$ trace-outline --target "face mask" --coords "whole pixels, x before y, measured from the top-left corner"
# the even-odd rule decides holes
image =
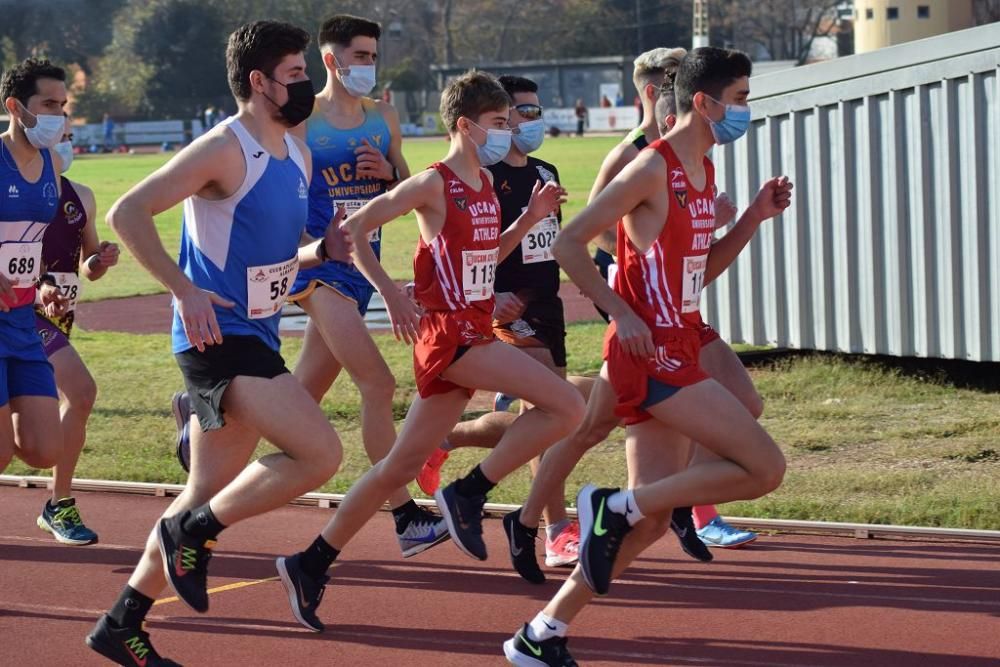
[[[733,142],[743,136],[749,129],[751,118],[751,112],[749,106],[725,105],[725,113],[722,121],[717,121],[707,118],[716,142],[721,145]],[[722,103],[707,95],[705,96],[721,105]]]
[[[353,65],[348,68],[341,68],[338,63],[337,73],[343,85],[349,94],[354,97],[360,97],[367,96],[374,88],[376,84],[376,69],[375,65]]]
[[[545,132],[545,122],[541,119],[530,121],[520,123],[517,128],[518,132],[512,135],[512,141],[519,151],[526,154],[530,153],[538,149],[543,143]]]
[[[486,130],[474,122],[469,121],[478,128],[486,132],[486,142],[482,145],[477,145],[477,152],[481,165],[485,167],[498,163],[509,153],[512,139],[512,130],[490,129]]]
[[[276,102],[265,94],[266,98],[278,107],[278,112],[288,127],[295,127],[304,121],[311,115],[315,100],[315,94],[311,80],[306,80],[285,84],[272,78],[271,80],[286,88],[288,95],[288,100],[284,105],[278,106]]]
[[[74,157],[73,145],[71,141],[64,141],[57,144],[53,147],[54,152],[60,157],[62,163],[62,167],[60,174],[65,173],[70,167],[73,161]]]
[[[22,104],[22,108],[27,114],[35,116],[35,127],[27,128],[22,121],[18,121],[32,146],[39,149],[52,148],[58,143],[65,132],[65,118],[61,113],[57,115],[51,114],[31,114]]]

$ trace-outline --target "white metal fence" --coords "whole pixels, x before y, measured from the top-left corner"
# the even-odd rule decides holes
[[[704,313],[727,340],[807,349],[1000,362],[1000,23],[751,80],[751,102],[755,120],[748,137],[715,153],[718,187],[746,206],[763,180],[773,175],[788,174],[796,184],[793,205],[781,218],[764,224],[751,245],[729,271],[706,291]]]

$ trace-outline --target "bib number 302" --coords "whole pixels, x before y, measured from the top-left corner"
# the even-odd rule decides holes
[[[248,315],[250,319],[261,319],[269,317],[280,311],[296,278],[298,270],[298,261],[296,256],[286,261],[270,265],[247,267],[247,293]]]
[[[551,249],[559,230],[558,219],[550,215],[533,226],[521,241],[522,264],[530,264],[544,262],[553,260]]]

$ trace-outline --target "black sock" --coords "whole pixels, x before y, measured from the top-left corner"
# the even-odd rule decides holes
[[[327,543],[320,534],[306,550],[301,553],[300,565],[303,571],[311,577],[317,578],[325,574],[331,565],[336,559],[340,552]]]
[[[219,522],[210,507],[208,502],[203,505],[192,509],[186,518],[182,521],[182,528],[183,532],[193,538],[205,540],[215,540],[220,532],[226,527]]]
[[[119,627],[140,628],[154,601],[153,599],[126,585],[118,599],[108,613],[109,618]]]
[[[485,496],[497,485],[485,476],[478,464],[470,473],[456,482],[456,492],[468,498],[481,496]]]
[[[399,507],[392,509],[397,534],[402,534],[411,521],[419,512],[419,508],[413,499],[411,499]]]

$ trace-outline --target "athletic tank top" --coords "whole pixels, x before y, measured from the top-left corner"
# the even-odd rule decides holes
[[[179,265],[196,286],[214,292],[236,304],[233,308],[213,307],[223,335],[254,335],[276,351],[280,346],[278,330],[282,306],[298,271],[297,250],[308,214],[308,191],[304,158],[290,135],[285,135],[286,159],[276,158],[263,149],[234,116],[222,122],[237,138],[242,150],[246,176],[236,193],[222,200],[209,200],[194,195],[184,201]],[[175,305],[172,332],[172,347],[175,354],[191,348]]]
[[[348,215],[365,203],[386,191],[388,182],[375,178],[360,178],[355,175],[357,156],[354,151],[366,141],[386,157],[391,141],[391,135],[388,125],[372,101],[365,99],[363,105],[365,118],[361,125],[350,129],[333,128],[317,106],[307,121],[306,140],[313,157],[313,171],[309,189],[309,216],[306,231],[314,238],[322,238],[338,204],[345,204]],[[359,270],[352,265],[333,261],[302,272],[302,278],[321,278],[331,275],[334,280],[347,280],[367,285],[367,281]],[[381,243],[381,229],[373,232],[370,238],[371,245],[376,257],[380,257]]]
[[[617,232],[618,268],[615,290],[643,320],[649,327],[697,329],[701,326],[700,299],[715,223],[714,198],[714,167],[709,159],[705,158],[706,181],[704,189],[695,191],[669,143],[661,139],[653,142],[650,147],[660,153],[667,163],[667,186],[669,205],[666,221],[659,235],[647,252],[640,253],[626,235],[623,224],[619,223]]]
[[[500,205],[484,169],[481,175],[482,185],[479,191],[475,191],[463,181],[444,163],[435,163],[430,167],[439,173],[444,181],[444,193],[447,209],[445,222],[440,233],[428,245],[420,238],[414,258],[415,297],[424,309],[432,311],[457,311],[474,307],[492,315],[494,304],[494,283],[499,250],[500,220]]]
[[[33,305],[36,293],[35,280],[44,272],[42,260],[42,239],[46,229],[55,216],[58,207],[59,197],[54,167],[49,149],[40,151],[43,164],[40,178],[34,183],[29,182],[22,176],[5,144],[0,140],[0,270],[14,285],[15,296],[13,300],[2,297],[12,312],[0,314],[3,318],[13,316],[13,309],[25,307],[33,323]]]
[[[75,307],[80,294],[79,267],[84,228],[87,222],[84,206],[72,182],[61,176],[61,193],[56,216],[47,228],[43,242],[42,252],[43,264],[47,272],[53,276],[65,297],[69,299],[69,310],[60,318],[48,318],[40,306],[36,306],[36,312],[39,316],[47,318],[66,335],[70,335],[75,316]]]

